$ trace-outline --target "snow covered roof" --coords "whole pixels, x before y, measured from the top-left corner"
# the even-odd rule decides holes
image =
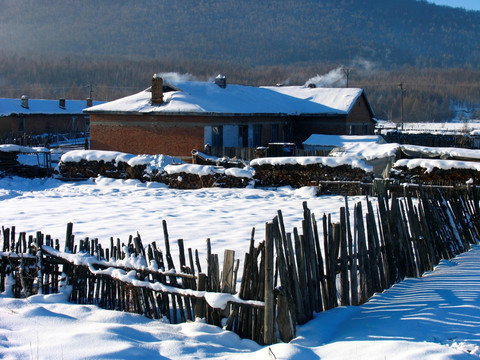
[[[356,88],[313,88],[302,86],[274,87],[256,87],[230,84],[223,88],[212,82],[182,81],[175,82],[164,82],[164,85],[181,90],[164,92],[163,96],[164,102],[159,105],[151,104],[151,90],[147,89],[139,93],[87,109],[87,113],[150,113],[200,115],[240,114],[311,115],[346,115],[359,97],[363,94],[363,90]]]
[[[6,152],[27,153],[49,153],[50,149],[43,147],[32,147],[22,146],[14,144],[1,144],[0,147],[0,152]]]
[[[0,117],[5,116],[9,116],[15,114],[21,115],[34,114],[82,114],[87,105],[86,100],[65,100],[65,107],[63,108],[59,106],[59,100],[37,99],[28,99],[28,108],[22,107],[22,101],[20,98],[16,99],[12,98],[0,98]],[[96,101],[95,100],[94,105],[99,105],[104,102]]]

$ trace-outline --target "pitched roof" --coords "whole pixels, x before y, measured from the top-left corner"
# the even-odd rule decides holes
[[[203,82],[185,81],[183,82],[164,82],[164,88],[171,87],[173,91],[163,92],[164,102],[159,105],[152,105],[150,88],[136,94],[87,109],[87,113],[138,113],[200,115],[250,115],[254,114],[291,115],[346,115],[356,101],[363,93],[363,89],[353,88],[313,88],[301,86],[275,87],[256,87],[230,84],[224,89],[211,82]]]
[[[87,106],[86,100],[65,100],[65,108],[59,107],[59,100],[33,99],[28,100],[29,107],[27,108],[22,107],[22,99],[6,98],[0,98],[0,117],[13,115],[15,114],[19,115],[36,114],[49,114],[47,115],[56,114],[76,114],[80,115]],[[95,100],[94,105],[99,105],[104,102],[96,101]]]

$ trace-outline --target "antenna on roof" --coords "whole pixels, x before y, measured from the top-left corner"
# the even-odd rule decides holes
[[[343,68],[343,72],[345,73],[346,79],[346,88],[350,87],[349,86],[349,77],[351,70],[352,69],[347,68]]]

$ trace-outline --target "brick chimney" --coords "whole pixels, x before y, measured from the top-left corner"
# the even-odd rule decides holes
[[[27,109],[29,108],[29,104],[28,97],[27,95],[22,95],[21,100],[21,105],[22,107]]]
[[[66,107],[66,102],[65,98],[60,98],[59,101],[59,106],[61,109],[65,109]]]
[[[151,100],[152,104],[157,105],[159,105],[163,103],[163,80],[159,75],[155,74],[152,79],[151,94],[152,92]]]

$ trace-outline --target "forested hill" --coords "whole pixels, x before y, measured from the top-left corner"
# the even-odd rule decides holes
[[[1,0],[0,5],[0,55],[41,55],[54,57],[79,54],[89,56],[101,55],[142,59],[189,60],[216,61],[254,65],[284,65],[317,63],[346,64],[358,58],[371,61],[385,68],[393,68],[406,65],[420,67],[463,67],[466,63],[478,69],[480,58],[480,12],[433,5],[425,1],[407,0],[201,0],[194,1],[166,0],[148,0],[134,1],[120,0],[84,1],[70,0]]]

